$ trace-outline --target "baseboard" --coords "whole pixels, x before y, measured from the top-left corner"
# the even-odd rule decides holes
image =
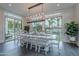
[[[0,45],[1,45],[8,42],[12,41],[14,40],[8,40],[10,41],[5,41],[0,43]]]
[[[1,42],[0,45],[4,44],[6,42]]]

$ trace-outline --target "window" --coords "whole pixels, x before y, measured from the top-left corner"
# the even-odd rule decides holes
[[[58,39],[60,35],[61,31],[61,27],[62,23],[61,21],[61,17],[57,17],[55,18],[49,18],[45,20],[45,32],[48,33],[52,34],[53,38],[54,39]]]
[[[22,22],[20,18],[15,18],[18,16],[14,17],[13,15],[9,14],[7,14],[9,15],[5,14],[5,36],[6,40],[10,40],[14,39],[14,34],[22,29]]]
[[[42,22],[34,22],[33,24],[32,22],[33,31],[41,32],[42,30]]]

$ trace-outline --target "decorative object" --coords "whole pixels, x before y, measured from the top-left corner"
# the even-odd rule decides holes
[[[26,22],[29,23],[38,22],[45,21],[44,9],[43,11],[44,7],[44,4],[42,3],[38,3],[34,5],[29,7],[28,8],[29,15],[28,18],[32,20],[30,22]],[[37,8],[39,9],[39,5],[40,7],[41,5],[40,10],[38,13],[36,10],[34,14],[33,11],[30,10]],[[30,16],[30,14],[31,14],[31,15]]]
[[[30,30],[29,26],[24,26],[24,30],[25,34],[27,31],[29,34],[29,28]]]
[[[65,33],[70,36],[70,41],[76,41],[76,38],[78,34],[78,24],[74,21],[69,22],[71,23],[67,23],[65,24],[66,30],[66,32]]]

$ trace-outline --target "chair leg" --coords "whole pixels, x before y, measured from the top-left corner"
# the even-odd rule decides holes
[[[20,41],[20,46],[23,47],[24,46],[24,42],[22,41]]]
[[[30,46],[30,51],[32,48],[32,43]]]
[[[38,52],[40,52],[40,46],[38,46]]]
[[[24,44],[22,43],[20,43],[20,45],[22,48]]]
[[[47,55],[47,51],[45,51],[45,55]]]
[[[35,51],[37,51],[37,45],[35,45]]]
[[[26,44],[26,48],[28,48],[28,41]]]
[[[48,50],[49,52],[49,47],[45,47],[44,51],[45,49],[45,55],[47,55]]]

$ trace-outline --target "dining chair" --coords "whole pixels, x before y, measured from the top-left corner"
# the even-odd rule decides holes
[[[18,46],[18,42],[20,38],[19,33],[20,32],[15,32],[14,35],[14,44],[17,44]]]
[[[39,53],[41,49],[42,50],[46,52],[45,53],[46,56],[49,50],[49,45],[47,40],[45,39],[40,38],[38,41],[38,45],[37,43],[38,47],[38,51]],[[44,47],[43,49],[41,48]]]
[[[31,41],[29,35],[28,37],[26,33],[26,47],[27,49],[30,42]]]
[[[25,36],[21,36],[22,32],[20,32],[16,34],[17,38],[17,45],[20,45],[22,47],[25,45],[26,41],[26,37]]]
[[[20,42],[20,43],[22,47],[25,45],[26,45],[27,40],[26,42],[27,39],[25,36],[21,37]]]
[[[31,45],[30,43],[30,48],[31,50],[34,46],[36,52],[37,50],[37,39],[35,37],[31,37],[30,40]]]

